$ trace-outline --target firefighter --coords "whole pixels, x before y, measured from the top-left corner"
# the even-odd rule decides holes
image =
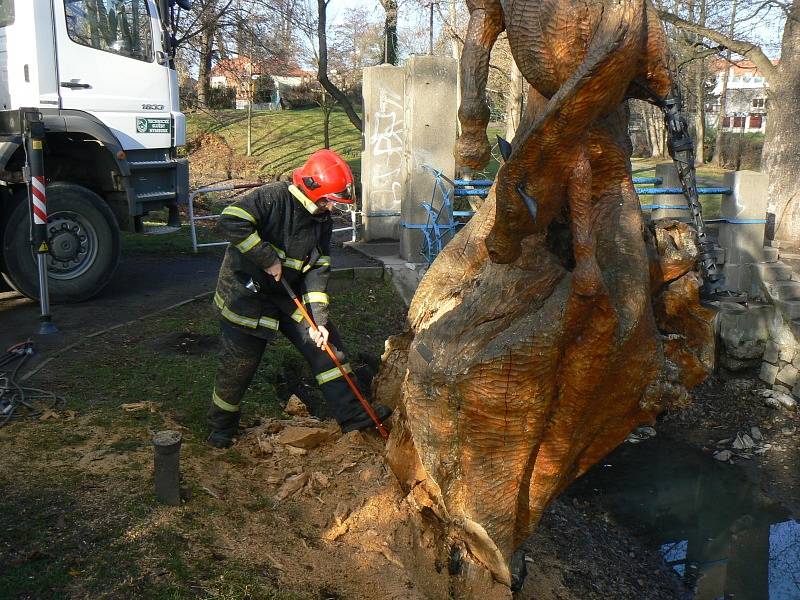
[[[217,229],[230,242],[220,269],[214,303],[219,312],[221,328],[221,351],[208,418],[210,429],[209,444],[222,449],[231,446],[239,424],[241,399],[251,382],[267,344],[279,331],[287,337],[309,363],[326,401],[343,432],[371,428],[374,424],[348,386],[340,371],[322,348],[326,342],[332,345],[345,370],[353,372],[341,353],[343,348],[338,332],[328,316],[329,298],[326,291],[331,265],[330,252],[332,229],[331,210],[335,203],[353,203],[353,175],[347,163],[332,150],[319,150],[311,155],[302,167],[294,171],[291,182],[276,182],[257,188],[223,210]],[[317,332],[308,327],[280,282],[282,277],[303,301],[318,327]],[[392,413],[388,407],[377,404],[373,407],[382,422]]]

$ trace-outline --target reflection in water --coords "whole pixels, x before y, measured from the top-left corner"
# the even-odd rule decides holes
[[[800,600],[800,523],[792,520],[784,508],[766,498],[752,485],[739,468],[719,462],[686,445],[655,438],[640,445],[623,445],[572,486],[569,493],[579,498],[599,501],[618,521],[658,543],[665,560],[694,591],[694,600]]]

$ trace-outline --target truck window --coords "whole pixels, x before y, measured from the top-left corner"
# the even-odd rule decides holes
[[[15,15],[14,10],[14,0],[0,0],[0,27],[5,27],[13,24]]]
[[[64,0],[67,23],[67,29],[70,39],[79,44],[105,51],[148,62],[153,60],[152,38],[149,13],[146,0]]]

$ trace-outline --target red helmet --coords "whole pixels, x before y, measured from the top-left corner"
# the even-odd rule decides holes
[[[327,149],[322,149],[311,154],[304,165],[293,172],[293,183],[311,200],[315,203],[325,198],[330,201],[350,204],[354,202],[353,185],[354,180],[350,166],[336,153]]]

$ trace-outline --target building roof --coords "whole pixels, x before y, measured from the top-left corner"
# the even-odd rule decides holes
[[[249,74],[258,75],[268,74],[272,76],[310,78],[315,77],[315,73],[304,70],[298,66],[294,65],[286,65],[272,64],[262,61],[252,61],[247,57],[239,56],[233,58],[220,60],[214,66],[211,71],[211,76],[221,76],[233,78],[247,78]]]

